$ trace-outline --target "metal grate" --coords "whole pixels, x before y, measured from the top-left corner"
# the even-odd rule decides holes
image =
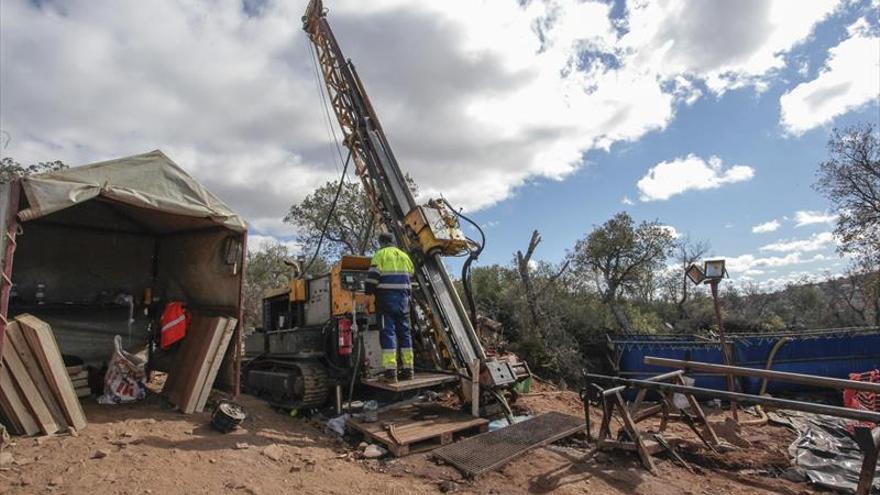
[[[556,412],[549,412],[533,418],[495,431],[482,434],[433,450],[434,456],[454,466],[467,476],[472,477],[501,466],[527,451],[553,442],[584,430],[585,426],[584,419]]]

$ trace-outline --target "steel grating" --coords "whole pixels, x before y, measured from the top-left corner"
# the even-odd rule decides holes
[[[467,477],[473,477],[490,470],[496,469],[529,450],[549,444],[585,429],[584,419],[556,412],[549,412],[525,421],[494,431],[478,435],[434,450],[432,455],[458,468]]]

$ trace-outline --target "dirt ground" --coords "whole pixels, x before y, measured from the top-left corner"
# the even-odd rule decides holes
[[[581,438],[566,439],[556,445],[535,450],[494,472],[488,473],[474,481],[465,481],[455,469],[437,464],[426,454],[379,460],[359,459],[356,441],[347,442],[325,431],[322,421],[285,415],[249,395],[239,397],[250,415],[240,430],[224,435],[210,429],[208,413],[184,415],[172,410],[160,396],[151,395],[146,401],[132,405],[102,406],[88,398],[84,406],[90,425],[75,436],[67,435],[39,438],[17,438],[0,453],[0,494],[197,494],[201,493],[262,494],[291,493],[330,494],[414,494],[447,492],[484,494],[551,493],[568,494],[723,495],[815,493],[806,484],[790,482],[778,476],[789,464],[784,450],[793,439],[793,433],[775,426],[745,427],[740,435],[752,445],[726,454],[710,454],[687,428],[671,424],[667,436],[681,436],[680,453],[696,472],[692,473],[662,454],[655,458],[660,473],[655,477],[644,470],[633,453],[589,453],[591,447]],[[518,408],[536,413],[552,410],[583,416],[583,410],[577,394],[539,385],[517,402]]]

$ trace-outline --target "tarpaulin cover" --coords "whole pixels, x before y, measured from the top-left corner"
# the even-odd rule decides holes
[[[792,428],[798,433],[798,438],[788,448],[796,469],[803,473],[811,483],[830,489],[845,493],[854,493],[858,484],[863,455],[857,444],[847,431],[849,420],[823,415],[785,410],[767,414],[771,421]],[[880,493],[880,470],[874,477],[872,493]]]
[[[22,183],[29,207],[19,212],[19,218],[23,221],[32,220],[90,200],[100,196],[124,204],[173,214],[207,219],[237,232],[245,232],[247,228],[245,221],[159,150],[148,153],[71,168],[25,178]]]

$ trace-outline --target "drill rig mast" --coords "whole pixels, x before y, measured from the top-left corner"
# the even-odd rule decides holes
[[[379,120],[353,64],[345,59],[327,20],[322,0],[311,0],[303,17],[303,27],[314,47],[331,106],[343,133],[343,143],[350,153],[362,183],[377,224],[394,236],[399,246],[409,253],[415,266],[418,288],[414,290],[414,299],[425,314],[427,325],[439,350],[440,366],[470,377],[472,364],[478,360],[482,366],[480,376],[472,378],[493,389],[511,385],[528,374],[525,364],[516,365],[487,356],[466,310],[443,263],[441,256],[458,254],[467,249],[467,241],[458,229],[458,222],[454,213],[443,200],[432,201],[425,205],[417,204],[389,144]]]

